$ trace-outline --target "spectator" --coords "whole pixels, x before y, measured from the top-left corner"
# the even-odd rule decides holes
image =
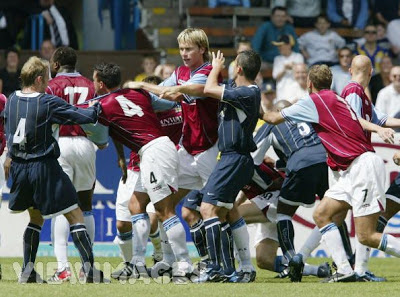
[[[169,63],[165,63],[167,64],[162,64],[158,65],[154,71],[154,74],[162,79],[162,81],[163,81],[171,76],[174,71],[175,71],[176,65]]]
[[[386,35],[389,41],[391,46],[391,50],[394,55],[394,56],[397,61],[398,62],[394,64],[399,64],[400,62],[400,33],[399,35],[400,29],[400,19],[395,19],[390,22],[387,27],[387,31]]]
[[[2,93],[7,97],[13,92],[20,89],[20,76],[21,70],[19,67],[19,52],[14,48],[10,48],[6,50],[4,55],[6,62],[6,67],[0,70],[0,93]]]
[[[274,6],[279,6],[286,7],[289,15],[289,21],[296,27],[310,27],[314,26],[317,17],[321,12],[321,0],[274,0]]]
[[[387,37],[386,36],[386,25],[382,23],[378,23],[376,24],[377,34],[377,44],[382,48],[388,51],[389,53],[390,49],[390,43]]]
[[[394,66],[391,70],[390,74],[390,78],[391,84],[384,88],[378,93],[376,103],[376,108],[380,111],[386,114],[390,117],[394,117],[400,110],[400,66]]]
[[[236,51],[237,55],[238,54],[246,50],[248,50],[252,49],[251,44],[251,42],[245,38],[240,38],[237,44]],[[228,75],[229,79],[233,79],[234,74],[235,60],[229,64],[228,71]]]
[[[390,72],[393,66],[390,56],[386,56],[382,58],[380,65],[380,69],[381,69],[380,73],[373,75],[371,79],[369,84],[369,88],[371,95],[371,99],[374,105],[376,102],[377,96],[379,91],[390,84]]]
[[[276,98],[276,92],[274,84],[270,82],[262,84],[261,91],[261,108],[264,113],[271,110],[275,102]]]
[[[296,103],[299,99],[305,98],[309,94],[307,84],[308,68],[306,64],[304,63],[298,63],[293,65],[293,75],[296,82],[296,83],[290,91],[291,91],[291,95],[287,98],[287,101],[291,102],[292,104]]]
[[[350,66],[352,61],[353,55],[352,51],[348,47],[344,47],[339,50],[338,54],[339,58],[339,65],[335,65],[331,67],[332,76],[333,76],[331,89],[337,93],[337,94],[341,94],[343,88],[347,85],[351,78],[349,71]]]
[[[134,81],[143,81],[143,79],[147,77],[147,76],[154,75],[155,69],[157,65],[157,62],[155,57],[153,56],[145,56],[142,62],[142,67],[144,72],[139,74],[135,76]]]
[[[365,42],[362,46],[358,46],[356,52],[357,55],[364,55],[369,57],[373,66],[375,73],[380,73],[380,62],[384,56],[388,55],[388,51],[380,47],[377,43],[377,31],[376,26],[372,25],[366,25],[364,32]]]
[[[208,5],[210,8],[214,8],[218,6],[237,6],[250,7],[250,0],[208,0]]]
[[[368,18],[368,1],[364,0],[328,0],[327,5],[327,13],[328,17],[334,26],[341,27],[351,27],[357,30],[363,30],[366,25]]]
[[[391,21],[399,17],[399,0],[385,0],[383,1],[375,1],[374,10],[375,16],[378,21],[386,25]]]
[[[259,27],[252,41],[252,45],[253,49],[261,55],[263,62],[262,69],[271,68],[273,62],[275,57],[279,55],[279,50],[274,46],[272,44],[273,41],[277,41],[282,35],[288,34],[294,37],[295,41],[297,38],[294,28],[291,24],[287,24],[287,18],[288,18],[285,7],[277,6],[272,9],[271,20],[264,23]],[[295,52],[298,52],[298,46],[296,43],[293,48]]]
[[[76,32],[73,24],[70,15],[66,9],[56,4],[54,0],[40,0],[40,4],[43,10],[42,15],[44,19],[45,26],[44,27],[44,39],[50,39],[53,44],[57,47],[62,46],[68,46],[74,49],[78,49],[78,44]],[[31,23],[29,19],[25,28],[24,40],[22,44],[23,48],[30,48],[31,42]]]
[[[43,40],[42,45],[41,43],[40,54],[41,58],[46,59],[44,60],[50,61],[50,59],[55,49],[55,47],[53,43],[52,43],[50,39],[45,39],[47,40]]]
[[[278,47],[280,55],[276,56],[274,59],[272,76],[276,81],[277,87],[276,85],[277,100],[288,100],[291,92],[291,88],[296,84],[293,74],[293,68],[294,64],[299,63],[304,63],[304,59],[302,55],[298,53],[293,52],[292,48],[294,44],[294,38],[290,35],[282,35],[278,41],[274,41],[273,44]]]
[[[316,29],[312,31],[306,33],[301,36],[298,41],[300,49],[303,55],[307,61],[308,65],[321,64],[327,64],[328,66],[332,66],[338,62],[337,53],[337,49],[342,48],[345,44],[345,40],[341,37],[334,31],[330,30],[330,23],[328,19],[325,15],[320,15],[316,20],[315,25],[314,23]]]

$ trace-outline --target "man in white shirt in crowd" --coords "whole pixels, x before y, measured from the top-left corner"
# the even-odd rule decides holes
[[[394,66],[391,70],[390,74],[390,78],[391,84],[381,90],[378,94],[376,102],[376,108],[380,111],[386,114],[390,117],[394,117],[400,110],[400,66]]]
[[[349,70],[352,61],[353,55],[352,51],[347,47],[343,47],[339,50],[338,54],[339,58],[339,65],[335,65],[331,67],[331,70],[333,77],[331,89],[337,93],[337,94],[341,94],[341,93],[343,89],[348,83],[350,81],[351,77]]]

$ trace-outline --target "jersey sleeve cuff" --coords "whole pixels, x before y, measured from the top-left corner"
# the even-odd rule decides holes
[[[293,125],[294,124],[296,123],[292,121],[289,117],[289,116],[286,115],[284,110],[283,110],[280,112],[282,116],[288,123]]]

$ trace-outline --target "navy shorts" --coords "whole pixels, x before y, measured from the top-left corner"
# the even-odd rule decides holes
[[[400,203],[400,173],[399,173],[391,184],[389,188],[386,193],[386,198],[389,199],[390,199],[398,203]]]
[[[56,159],[42,159],[37,161],[19,161],[13,160],[10,169],[10,175],[12,182],[9,201],[9,209],[12,211],[23,211],[29,208],[38,209],[44,218],[48,218],[57,215],[66,213],[78,207],[78,200],[76,191],[72,183],[68,177],[64,172]]]
[[[254,163],[252,157],[249,155],[244,155],[236,153],[223,153],[220,160],[218,161],[205,186],[201,191],[202,195],[202,202],[210,203],[214,205],[231,209],[238,193],[245,185],[249,183],[252,178],[254,171]]]
[[[329,188],[328,175],[328,168],[326,162],[316,164],[303,168],[298,171],[289,173],[283,183],[280,193],[280,201],[286,204],[294,206],[311,206],[315,203],[316,195],[317,195],[322,199],[326,190]]]
[[[200,207],[202,200],[202,195],[199,190],[193,190],[187,194],[184,199],[182,207],[183,207],[200,212]]]

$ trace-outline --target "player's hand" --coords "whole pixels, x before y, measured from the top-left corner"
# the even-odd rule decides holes
[[[100,101],[98,100],[90,100],[92,101],[88,101],[88,106],[91,107]]]
[[[400,166],[400,151],[399,151],[395,153],[393,157],[393,161],[396,165]]]
[[[124,84],[125,89],[126,88],[135,89],[139,89],[143,88],[143,86],[142,82],[139,82],[131,81]]]
[[[264,163],[265,163],[274,168],[275,166],[275,160],[269,157],[270,156],[265,156],[264,159]]]
[[[377,131],[377,132],[380,138],[386,143],[394,144],[394,137],[395,131],[393,129],[389,128],[382,128]]]
[[[173,87],[165,87],[162,92],[159,96],[160,99],[164,99],[171,100],[176,101],[174,100],[172,100],[180,95],[180,93],[177,88]],[[181,100],[176,100],[178,101],[180,101]]]
[[[124,159],[119,158],[118,161],[118,167],[120,167],[122,174],[121,178],[124,185],[126,183],[127,175],[127,167]]]
[[[8,157],[7,157],[5,161],[3,166],[4,168],[5,175],[5,179],[7,180],[9,176],[9,173],[11,165],[12,159]]]
[[[216,55],[213,51],[212,54],[212,67],[219,71],[221,71],[224,67],[225,58],[224,57],[222,52],[218,50],[217,54]]]
[[[396,165],[400,165],[400,151],[398,152],[396,152],[393,157],[393,160]]]

